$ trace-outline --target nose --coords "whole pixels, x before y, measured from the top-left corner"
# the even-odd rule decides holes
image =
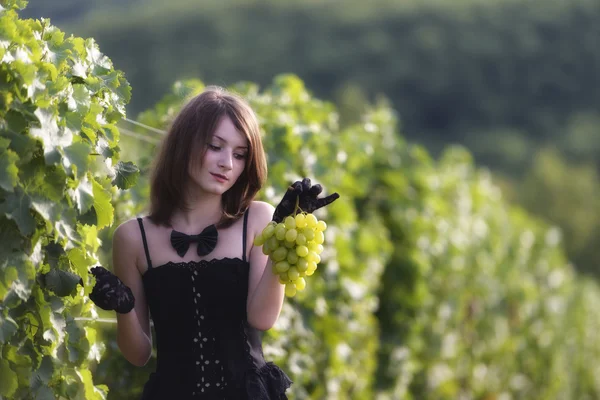
[[[230,152],[224,151],[222,152],[221,153],[221,157],[219,158],[219,162],[218,164],[220,168],[228,170],[232,169],[233,165],[233,156]]]

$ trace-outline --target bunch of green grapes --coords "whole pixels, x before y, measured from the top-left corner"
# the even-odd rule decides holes
[[[264,254],[269,256],[273,263],[272,270],[274,274],[279,275],[279,282],[285,285],[285,294],[289,297],[295,296],[297,292],[305,289],[306,285],[305,277],[313,275],[321,259],[320,255],[323,251],[324,235],[327,226],[325,222],[317,219],[315,215],[309,213],[301,212],[289,216],[279,223],[272,221],[263,229],[262,233],[255,238],[254,245],[261,246]]]

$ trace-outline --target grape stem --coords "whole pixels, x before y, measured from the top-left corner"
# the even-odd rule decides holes
[[[299,195],[296,199],[295,207],[294,210],[293,215],[295,215],[299,212],[297,211],[303,212],[303,211],[299,206]]]

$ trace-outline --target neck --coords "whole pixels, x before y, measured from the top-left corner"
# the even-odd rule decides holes
[[[187,209],[179,209],[174,212],[171,218],[171,224],[174,229],[186,233],[195,233],[199,232],[203,229],[212,224],[216,224],[220,221],[222,214],[221,195],[208,195],[204,194],[201,196],[197,196],[190,198],[186,201]]]

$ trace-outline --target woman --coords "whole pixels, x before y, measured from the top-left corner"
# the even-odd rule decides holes
[[[286,399],[285,392],[292,382],[277,366],[264,360],[260,332],[272,328],[280,313],[284,297],[284,286],[271,271],[271,262],[260,248],[252,247],[253,240],[271,220],[280,221],[293,212],[297,201],[304,211],[311,212],[332,202],[339,197],[336,193],[324,198],[317,198],[323,189],[306,179],[291,186],[276,209],[268,203],[252,200],[265,182],[267,167],[257,119],[250,107],[240,98],[219,88],[211,87],[188,102],[173,122],[155,163],[151,183],[150,213],[147,217],[128,220],[115,229],[113,240],[113,274],[101,267],[91,269],[97,281],[90,297],[100,308],[117,311],[117,340],[124,357],[135,365],[144,366],[151,356],[152,342],[150,315],[153,320],[157,345],[157,368],[145,386],[142,399]]]

